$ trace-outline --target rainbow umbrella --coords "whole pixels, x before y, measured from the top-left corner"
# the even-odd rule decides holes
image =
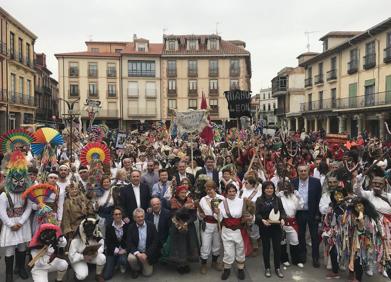
[[[64,141],[62,135],[56,130],[52,128],[48,127],[38,129],[34,134],[35,140],[31,145],[32,151],[35,155],[40,155],[43,151],[46,145],[49,144],[54,147],[58,145],[60,145],[64,143]]]
[[[0,136],[0,148],[2,153],[4,154],[8,152],[14,151],[15,146],[18,145],[20,146],[29,145],[34,141],[34,136],[30,133],[24,129],[13,129],[8,131]]]
[[[98,160],[102,161],[102,163],[106,164],[110,164],[110,151],[108,147],[105,144],[97,142],[92,142],[83,147],[80,153],[80,160],[83,165],[89,165],[91,161]]]

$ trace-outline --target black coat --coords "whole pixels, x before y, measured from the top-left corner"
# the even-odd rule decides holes
[[[159,245],[161,248],[166,241],[169,233],[169,229],[171,224],[171,219],[170,212],[168,209],[162,208],[161,211],[159,218],[158,229]],[[154,216],[152,212],[148,213],[147,212],[145,219],[150,222],[154,224]]]
[[[132,183],[128,185],[123,187],[120,192],[120,206],[122,207],[124,214],[124,218],[127,217],[132,221],[133,221],[133,212],[137,207],[137,203],[133,189]],[[150,192],[148,186],[145,184],[140,184],[140,207],[146,211],[149,206],[151,195],[150,197]]]
[[[106,233],[105,244],[106,248],[105,253],[108,256],[113,256],[115,248],[117,248],[121,247],[121,248],[126,250],[126,241],[127,236],[128,224],[123,225],[123,235],[120,241],[118,239],[115,232],[115,228],[111,225],[107,225],[106,228]]]
[[[309,216],[311,219],[320,220],[320,217],[319,204],[322,194],[322,189],[321,184],[319,179],[313,177],[309,177],[308,184],[308,210]],[[292,180],[295,189],[298,190],[299,183],[299,179],[297,178]]]
[[[157,232],[154,224],[148,221],[144,221],[147,225],[147,229],[146,248],[145,252],[144,252],[147,256],[149,264],[153,264],[157,262],[160,253],[159,244],[159,240]],[[133,254],[138,251],[139,237],[138,228],[136,223],[132,223],[128,228],[127,237],[127,249],[128,253],[132,253]]]
[[[219,173],[215,168],[213,171],[213,180],[216,184],[216,187],[219,187]],[[201,168],[201,169],[197,171],[196,176],[196,180],[200,175],[204,174],[207,175],[206,170],[206,168],[205,167]]]
[[[194,186],[195,180],[194,176],[192,174],[188,173],[186,173],[186,177],[189,179],[191,186]],[[178,186],[180,182],[179,172],[177,172],[172,176],[175,176],[177,184]]]

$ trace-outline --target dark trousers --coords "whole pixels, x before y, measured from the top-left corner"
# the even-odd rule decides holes
[[[358,281],[362,281],[363,269],[362,264],[361,266],[360,258],[357,257],[355,260],[354,265],[354,271],[355,277]]]
[[[291,263],[295,265],[299,263],[299,259],[298,254],[299,256],[299,249],[298,251],[299,246],[298,245],[294,246],[293,245],[289,245],[285,243],[286,244],[281,244],[281,263],[288,262],[289,262],[289,258],[287,249],[288,245],[290,249]]]
[[[338,273],[339,270],[338,255],[337,251],[336,246],[333,246],[330,251],[329,254],[330,254],[330,258],[332,266],[332,272],[334,273]]]
[[[103,275],[105,280],[109,280],[113,277],[115,269],[117,265],[122,265],[126,267],[127,267],[128,263],[127,259],[127,255],[126,254],[124,255],[118,255],[110,256],[106,256],[106,262],[104,271]]]
[[[260,234],[262,242],[263,253],[263,257],[265,269],[270,268],[270,241],[272,241],[273,250],[274,258],[274,267],[275,269],[280,268],[281,258],[281,247],[282,229],[280,225],[273,225],[268,227],[264,226],[260,226]]]
[[[310,215],[308,211],[297,211],[296,215],[296,219],[298,223],[299,227],[298,237],[299,239],[299,246],[300,262],[305,263],[306,259],[307,252],[306,247],[306,229],[308,224],[311,239],[312,247],[312,260],[319,260],[319,241],[318,226],[318,222]]]

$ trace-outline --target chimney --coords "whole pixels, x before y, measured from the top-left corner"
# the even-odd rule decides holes
[[[137,40],[137,34],[133,34],[133,41]]]

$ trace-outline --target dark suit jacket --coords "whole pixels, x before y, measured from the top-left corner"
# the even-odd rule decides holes
[[[160,243],[159,247],[162,247],[165,242],[166,242],[169,232],[169,230],[171,222],[170,212],[168,209],[162,208],[161,211],[159,218],[158,229],[158,233],[159,243]],[[150,222],[154,224],[154,216],[152,212],[146,214],[145,219]]]
[[[133,221],[133,212],[137,207],[137,203],[133,189],[132,183],[128,185],[123,187],[120,192],[120,205],[123,209],[124,214],[124,218],[127,217],[132,221]],[[145,184],[140,184],[140,207],[144,209],[146,211],[149,205],[150,199],[151,198],[149,189],[147,185]]]
[[[319,203],[321,198],[322,193],[322,189],[321,184],[319,179],[313,177],[309,177],[308,184],[308,209],[310,218],[315,219],[320,219]],[[299,178],[297,178],[292,180],[292,182],[296,190],[298,190],[299,182]]]
[[[190,173],[186,173],[186,177],[190,180],[191,185],[194,186],[195,180],[194,176],[191,174]],[[180,180],[179,174],[177,171],[174,175],[176,179],[177,183],[178,186],[180,182]]]
[[[144,221],[147,225],[147,229],[146,248],[145,252],[144,252],[147,256],[149,264],[153,264],[156,263],[159,257],[160,250],[159,249],[159,240],[157,232],[154,224],[148,221]],[[128,228],[127,237],[127,249],[128,253],[134,254],[138,250],[139,238],[138,228],[136,223],[132,223]]]
[[[116,235],[114,227],[111,225],[107,225],[106,228],[106,234],[105,243],[106,249],[105,254],[108,256],[113,256],[115,248],[117,248],[121,247],[121,248],[126,250],[127,249],[126,242],[128,225],[126,223],[123,227],[123,235],[121,240],[118,240],[117,236]]]
[[[216,184],[217,187],[219,187],[219,174],[217,170],[215,168],[213,171],[213,180]],[[199,176],[199,175],[203,174],[207,175],[206,170],[204,166],[203,168],[197,171],[196,176],[196,180]]]

